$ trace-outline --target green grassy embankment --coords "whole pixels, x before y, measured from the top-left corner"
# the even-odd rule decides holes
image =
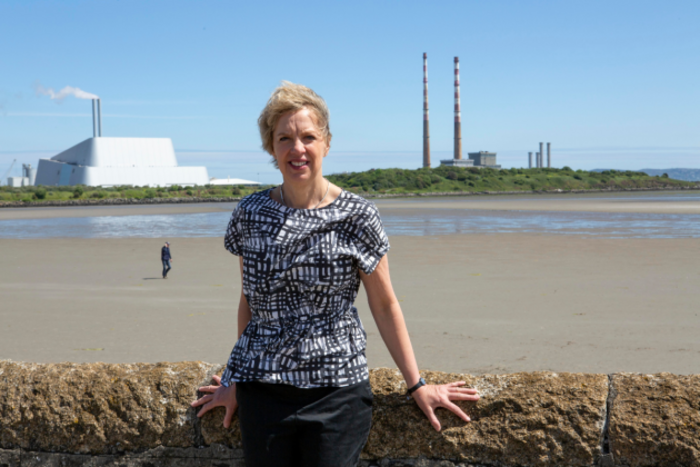
[[[373,169],[368,171],[329,175],[327,179],[346,190],[367,195],[398,195],[412,193],[420,193],[545,191],[652,189],[675,189],[687,187],[700,188],[699,183],[671,179],[664,175],[650,176],[640,172],[610,170],[602,172],[575,171],[567,167],[560,169],[493,169],[439,167],[427,169]],[[52,187],[46,186],[16,188],[0,187],[0,202],[28,202],[82,200],[196,198],[200,201],[210,198],[241,197],[268,187],[218,186],[208,186],[155,188],[125,186],[106,188],[75,186]]]
[[[364,172],[337,174],[328,177],[333,183],[355,193],[380,194],[427,193],[436,192],[490,192],[571,190],[618,190],[646,188],[659,189],[676,189],[686,187],[698,187],[698,183],[671,179],[666,176],[650,176],[641,172],[611,170],[602,172],[575,171],[567,167],[560,169],[491,169],[442,167],[412,170],[398,169],[377,169]]]
[[[80,200],[129,199],[206,198],[241,197],[259,190],[257,187],[229,186],[208,186],[187,187],[173,186],[166,188],[155,188],[124,186],[106,188],[79,186],[47,186],[12,188],[5,186],[0,188],[0,202],[25,201],[57,201]]]

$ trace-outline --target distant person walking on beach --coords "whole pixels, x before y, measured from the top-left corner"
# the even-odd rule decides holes
[[[163,279],[167,279],[168,272],[172,269],[170,263],[172,259],[169,248],[170,245],[169,242],[165,242],[164,246],[162,247],[161,254],[161,258],[163,267],[163,271],[162,273]]]

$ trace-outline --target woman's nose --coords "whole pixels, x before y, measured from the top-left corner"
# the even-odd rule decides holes
[[[295,153],[303,154],[305,151],[305,147],[302,141],[298,138],[297,137],[294,141],[293,150]]]

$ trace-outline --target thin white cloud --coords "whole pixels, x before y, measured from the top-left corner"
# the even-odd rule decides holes
[[[83,114],[77,113],[59,113],[37,112],[8,112],[3,115],[10,117],[40,117],[75,118],[89,118],[93,115],[87,113]],[[118,114],[103,114],[103,117],[133,119],[151,119],[174,120],[183,120],[202,119],[211,118],[206,116],[148,116],[140,115]]]

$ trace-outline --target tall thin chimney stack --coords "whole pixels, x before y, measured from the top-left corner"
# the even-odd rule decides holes
[[[541,168],[543,168],[544,150],[544,144],[545,143],[541,142],[539,144],[539,150],[540,148],[539,155],[539,163],[538,167]]]
[[[97,127],[97,104],[96,99],[92,99],[92,108],[93,128],[93,138],[97,137],[98,136]]]
[[[532,169],[532,157],[533,153],[532,152],[528,152],[528,168]]]
[[[428,94],[428,82],[427,59],[427,53],[423,53],[423,67],[424,99],[424,108],[423,117],[424,121],[423,130],[423,167],[428,169],[431,165],[430,154],[429,125]]]
[[[551,168],[551,144],[549,141],[547,144],[547,167],[550,168]]]
[[[103,136],[102,135],[101,120],[101,101],[98,97],[97,102],[97,132],[99,137]]]
[[[459,65],[459,58],[454,56],[454,65],[455,79],[454,83],[455,89],[455,105],[454,110],[455,114],[454,131],[454,160],[462,160],[461,124],[460,94]]]

